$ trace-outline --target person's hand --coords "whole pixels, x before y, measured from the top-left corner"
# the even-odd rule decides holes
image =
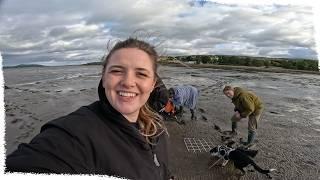
[[[241,119],[241,116],[239,112],[237,110],[235,113],[235,117],[239,119]]]

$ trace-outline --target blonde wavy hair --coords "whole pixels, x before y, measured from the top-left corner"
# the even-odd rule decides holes
[[[164,132],[168,134],[167,130],[164,124],[163,119],[158,113],[152,110],[149,106],[147,102],[140,108],[140,110],[138,118],[138,123],[141,135],[143,135],[146,139],[146,140],[149,144],[153,144],[152,139],[159,136]],[[147,53],[152,61],[154,73],[155,81],[157,81],[157,65],[158,55],[155,49],[156,48],[152,46],[148,43],[144,41],[139,40],[136,38],[131,37],[123,41],[118,41],[112,48],[107,55],[103,57],[103,73],[108,63],[108,61],[112,54],[116,51],[123,48],[136,48],[143,51]]]

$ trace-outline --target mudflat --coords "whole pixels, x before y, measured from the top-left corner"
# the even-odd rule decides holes
[[[197,120],[192,121],[190,112],[186,109],[182,118],[186,124],[181,125],[174,121],[165,121],[168,129],[170,144],[169,149],[170,169],[177,179],[236,179],[238,172],[232,168],[232,162],[225,167],[216,166],[209,169],[208,165],[210,157],[207,149],[200,151],[188,151],[185,144],[186,137],[210,142],[209,147],[222,144],[221,134],[214,129],[214,125],[218,125],[222,130],[230,130],[231,126],[230,119],[233,113],[233,106],[230,100],[222,94],[222,88],[226,85],[240,86],[253,91],[262,98],[265,105],[265,109],[258,127],[256,148],[259,152],[254,161],[264,168],[275,168],[278,172],[270,174],[276,179],[319,179],[320,173],[320,76],[315,74],[294,74],[267,72],[228,70],[209,68],[200,68],[160,66],[158,71],[167,88],[178,85],[193,85],[199,89],[200,95],[197,107]],[[5,84],[5,127],[6,154],[10,153],[17,148],[19,143],[28,142],[37,134],[44,123],[72,112],[80,107],[98,100],[97,88],[101,75],[101,66],[62,66],[60,67],[32,67],[3,69]],[[247,138],[247,120],[243,119],[239,124],[240,133],[237,138]],[[249,172],[241,179],[266,179],[266,177],[256,172]]]

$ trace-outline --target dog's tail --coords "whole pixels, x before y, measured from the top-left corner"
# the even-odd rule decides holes
[[[251,163],[251,164],[254,168],[256,170],[261,173],[266,175],[268,178],[272,179],[272,178],[269,173],[273,171],[276,171],[276,169],[263,169],[260,167],[254,162]]]

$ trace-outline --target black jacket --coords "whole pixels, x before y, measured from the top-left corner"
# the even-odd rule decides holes
[[[110,105],[105,96],[104,90],[100,81],[99,90],[99,94],[100,100],[88,106],[85,106],[68,115],[49,122],[41,127],[41,133],[36,136],[28,145],[24,143],[19,145],[17,150],[8,156],[6,160],[6,171],[49,173],[86,174],[100,174],[124,177],[131,179],[143,179],[147,180],[168,179],[169,175],[167,169],[168,164],[167,147],[167,135],[163,134],[154,140],[156,146],[150,146],[142,135],[138,131],[137,127],[128,121]],[[161,166],[156,166],[155,157]]]

